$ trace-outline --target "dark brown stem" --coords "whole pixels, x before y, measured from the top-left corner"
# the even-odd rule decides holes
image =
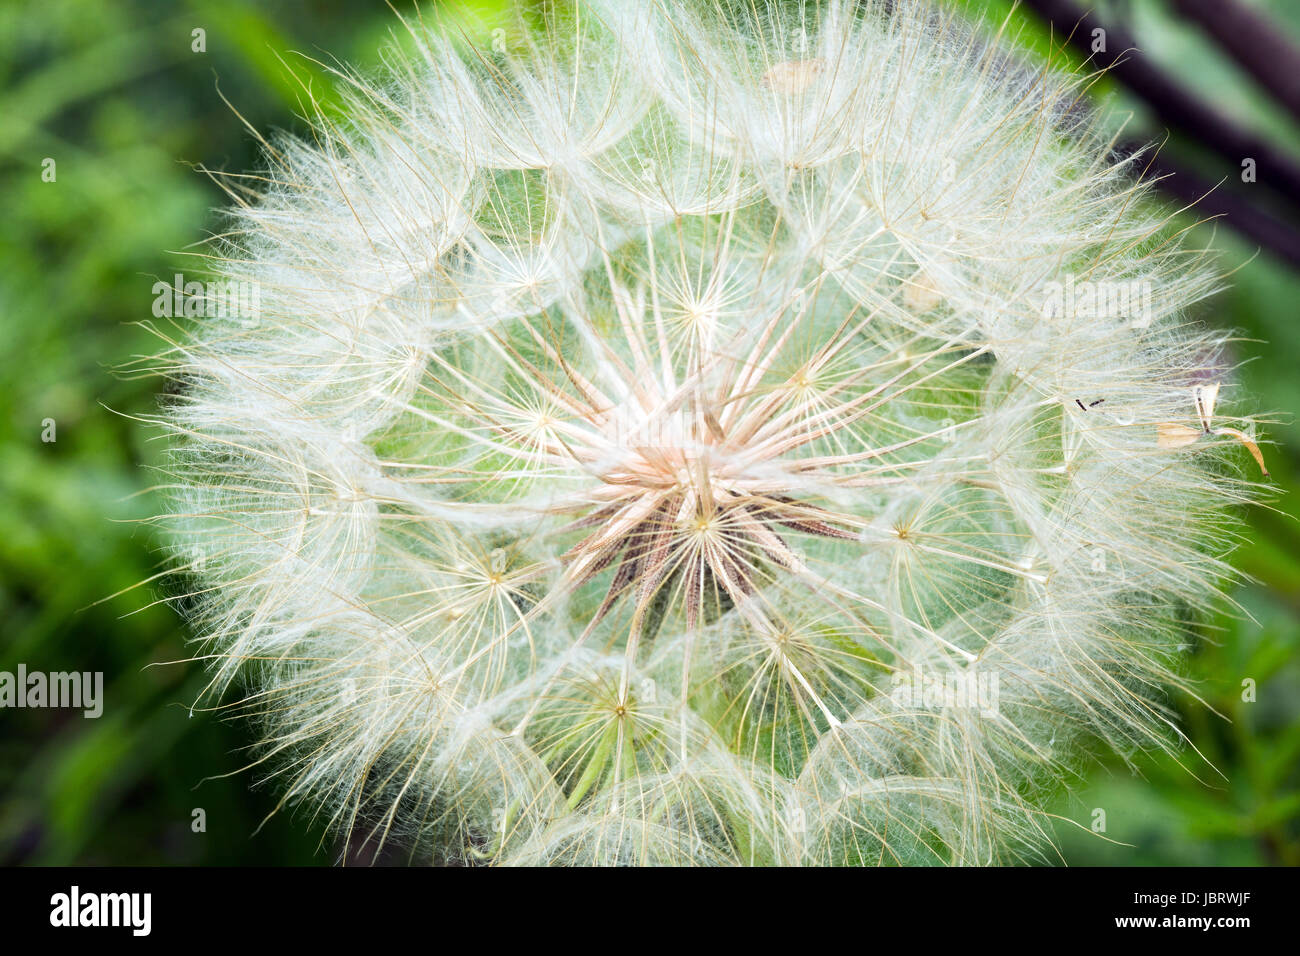
[[[1180,129],[1231,161],[1233,175],[1239,174],[1245,159],[1255,160],[1258,180],[1300,206],[1300,164],[1265,141],[1248,132],[1213,108],[1205,104],[1158,68],[1141,53],[1132,37],[1119,28],[1102,24],[1096,16],[1086,12],[1071,0],[1024,0],[1027,5],[1065,35],[1068,41],[1148,103],[1164,123]],[[1105,31],[1104,49],[1093,52],[1093,32],[1097,28]]]
[[[1163,155],[1142,158],[1139,162],[1145,169],[1144,178],[1158,179],[1157,188],[1184,204],[1195,204],[1195,213],[1205,217],[1220,217],[1226,225],[1295,266],[1300,266],[1300,232],[1286,222],[1262,212],[1225,185],[1215,183],[1175,163]],[[1135,142],[1119,145],[1118,151],[1124,155],[1135,154],[1143,147]]]
[[[1173,0],[1174,9],[1196,23],[1266,90],[1295,116],[1300,118],[1300,49],[1288,39],[1280,29],[1266,17],[1236,0]]]

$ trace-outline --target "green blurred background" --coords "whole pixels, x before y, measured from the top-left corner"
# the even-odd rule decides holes
[[[54,709],[0,711],[0,862],[12,864],[327,864],[338,848],[306,818],[272,813],[277,796],[244,771],[246,729],[188,709],[205,681],[197,664],[154,665],[187,657],[185,627],[154,586],[131,588],[160,569],[155,533],[144,520],[159,510],[146,466],[160,457],[155,437],[130,417],[155,410],[159,382],[116,371],[157,344],[134,323],[149,317],[155,282],[193,265],[182,253],[214,229],[222,195],[196,165],[238,172],[258,165],[254,143],[221,95],[258,129],[303,129],[300,80],[328,101],[336,85],[313,58],[373,66],[395,20],[386,3],[325,0],[148,2],[144,0],[5,0],[0,6],[0,640],[0,670],[103,671],[106,703],[101,719]],[[1300,429],[1288,411],[1300,407],[1300,274],[1221,226],[1213,240],[1234,272],[1231,289],[1207,306],[1205,322],[1242,331],[1243,384],[1262,408],[1279,414],[1265,454],[1281,494],[1277,511],[1258,508],[1243,516],[1253,533],[1235,560],[1255,581],[1235,588],[1231,597],[1252,617],[1222,613],[1193,636],[1188,671],[1218,717],[1194,700],[1177,700],[1189,739],[1221,775],[1188,749],[1179,760],[1137,754],[1132,767],[1112,756],[1088,766],[1074,793],[1056,800],[1062,860],[1070,864],[1300,864],[1300,532],[1287,513],[1300,462]],[[1111,1],[1100,8],[1122,21],[1159,65],[1247,127],[1300,157],[1300,129],[1164,0]],[[426,3],[424,16],[454,16],[470,35],[485,36],[500,2]],[[1105,79],[1095,92],[1134,117],[1128,133],[1158,140],[1166,132],[1118,85]],[[1054,49],[1046,26],[1025,10],[1011,20],[1029,58]],[[1170,148],[1214,182],[1240,171],[1174,138]],[[1283,29],[1300,39],[1300,5],[1290,0],[1256,1]],[[1004,17],[1010,0],[950,3],[976,13]],[[1106,840],[1090,832],[1096,807],[1106,810]],[[191,50],[194,28],[206,30],[206,53]],[[1255,703],[1241,700],[1244,677],[1258,685]],[[57,441],[41,441],[44,419],[56,420]],[[56,182],[41,180],[45,158],[56,160]],[[193,809],[205,810],[206,832],[191,829]]]

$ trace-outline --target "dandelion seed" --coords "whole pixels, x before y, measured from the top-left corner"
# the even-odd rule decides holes
[[[1161,423],[1157,425],[1157,446],[1162,449],[1171,450],[1189,446],[1208,436],[1230,436],[1247,448],[1265,478],[1269,476],[1262,452],[1253,438],[1241,430],[1229,427],[1213,427],[1213,418],[1221,383],[1217,383],[1194,388],[1195,407],[1200,429],[1174,423]]]
[[[1157,427],[1157,445],[1162,449],[1177,449],[1194,443],[1206,434],[1203,430],[1173,423],[1160,423]]]
[[[825,69],[825,62],[819,59],[796,61],[784,61],[774,65],[764,73],[761,79],[763,86],[776,92],[789,93],[800,93],[807,89]]]
[[[905,307],[917,314],[922,314],[930,311],[938,306],[942,301],[942,295],[936,287],[932,278],[922,270],[914,274],[906,283],[903,290],[903,303]]]

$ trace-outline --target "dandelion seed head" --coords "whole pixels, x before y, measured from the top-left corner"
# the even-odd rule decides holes
[[[377,82],[349,73],[346,120],[318,113],[309,139],[272,142],[256,197],[232,186],[234,228],[214,247],[213,271],[262,290],[258,322],[206,318],[173,339],[160,364],[182,386],[158,421],[173,435],[171,524],[185,563],[200,568],[192,617],[214,666],[212,694],[244,680],[237,706],[262,729],[257,768],[353,842],[395,846],[428,863],[981,864],[1035,857],[1052,837],[1035,795],[1072,770],[1076,744],[1091,732],[1122,751],[1176,745],[1166,702],[1187,612],[1213,603],[1236,535],[1230,509],[1255,493],[1238,453],[1255,431],[1224,381],[1223,347],[1191,319],[1218,281],[1078,102],[1085,77],[1026,69],[995,38],[924,3],[587,2],[508,29],[509,42],[479,50],[416,21]],[[1103,307],[1114,289],[1142,291],[1116,308]],[[953,687],[985,695],[954,703]]]

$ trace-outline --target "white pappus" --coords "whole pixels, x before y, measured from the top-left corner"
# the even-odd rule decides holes
[[[1228,401],[1225,340],[1193,324],[1192,309],[1218,285],[1205,253],[1191,248],[1081,99],[1091,77],[1025,68],[998,38],[924,2],[582,2],[524,13],[480,49],[418,21],[402,24],[380,80],[340,73],[351,91],[345,117],[318,112],[309,138],[266,142],[267,169],[255,181],[229,177],[233,225],[212,248],[212,277],[257,288],[259,315],[180,322],[158,364],[179,385],[157,422],[172,435],[170,522],[180,569],[196,565],[191,609],[216,696],[240,680],[248,692],[232,702],[261,728],[258,770],[359,844],[389,844],[426,863],[977,864],[1039,858],[1051,835],[1039,801],[1087,734],[1125,751],[1178,744],[1166,703],[1187,614],[1216,600],[1236,532],[1231,508],[1257,494],[1239,447],[1254,428]],[[1084,310],[1046,300],[1067,281],[1103,291]]]

